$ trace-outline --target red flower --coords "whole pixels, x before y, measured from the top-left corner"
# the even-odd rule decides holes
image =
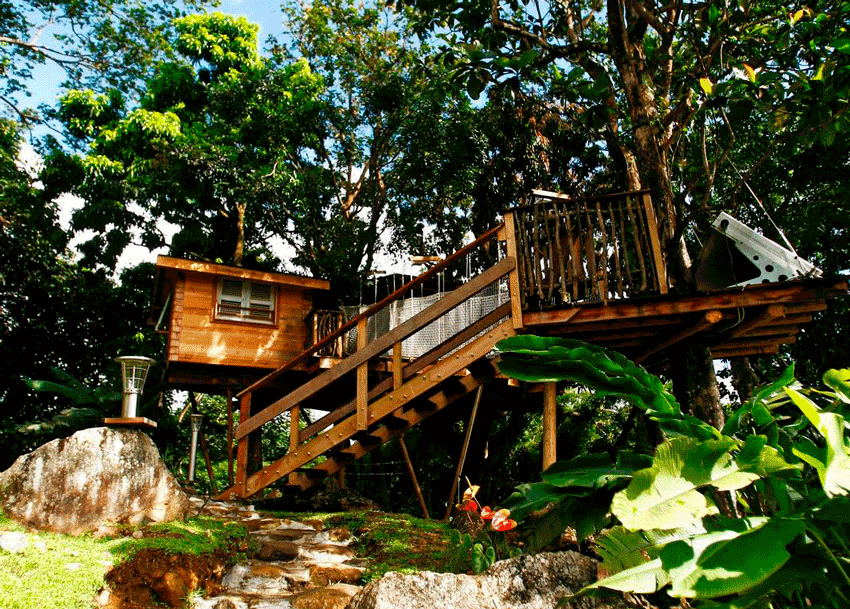
[[[456,505],[457,509],[463,511],[478,511],[478,506],[477,502],[473,499],[468,499],[459,504]]]
[[[510,511],[506,509],[501,509],[493,514],[491,522],[491,528],[496,531],[507,531],[514,528],[518,525],[515,520],[509,518],[510,514]]]
[[[480,515],[483,520],[490,520],[492,519],[494,515],[494,511],[488,506],[484,506],[481,511]]]

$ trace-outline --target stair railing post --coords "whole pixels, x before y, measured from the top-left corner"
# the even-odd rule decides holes
[[[666,268],[659,237],[659,226],[649,192],[642,192],[641,198],[648,224],[647,230],[650,240],[652,251],[654,268],[657,279],[657,286],[660,294],[668,294],[668,281]]]
[[[227,448],[228,470],[228,486],[234,486],[234,446],[233,427],[234,423],[233,410],[233,397],[232,388],[227,387],[226,391],[227,413]]]
[[[289,410],[290,418],[290,426],[289,451],[293,452],[297,450],[299,444],[300,424],[300,407],[296,405]]]
[[[357,408],[356,412],[357,424],[357,428],[362,431],[367,429],[369,423],[368,402],[368,359],[357,367],[356,372],[356,394]],[[359,351],[365,348],[368,343],[367,328],[367,317],[358,321],[357,328],[357,350]]]
[[[504,213],[504,233],[506,244],[506,255],[512,258],[516,261],[516,265],[512,271],[508,274],[509,288],[509,294],[511,302],[512,318],[514,330],[523,328],[522,313],[522,306],[519,277],[520,262],[517,251],[516,232],[514,214],[511,210]]]

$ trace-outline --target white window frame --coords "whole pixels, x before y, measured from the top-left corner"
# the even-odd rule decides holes
[[[215,310],[215,319],[219,320],[245,322],[274,325],[276,318],[276,286],[271,284],[238,279],[230,277],[219,277],[217,281],[217,290]],[[239,295],[235,294],[238,287]]]

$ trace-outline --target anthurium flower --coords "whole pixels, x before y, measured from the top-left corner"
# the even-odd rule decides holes
[[[470,500],[465,500],[461,503],[456,505],[457,509],[463,511],[478,511],[478,506],[477,502],[473,499],[468,499]]]
[[[509,518],[510,514],[510,511],[506,509],[500,509],[493,514],[491,522],[491,529],[498,531],[507,531],[514,528],[518,525],[515,520]]]
[[[465,491],[463,497],[464,502],[474,499],[477,493],[480,489],[480,485],[470,485]]]
[[[481,511],[480,517],[484,520],[491,520],[495,513],[489,506],[484,506]]]

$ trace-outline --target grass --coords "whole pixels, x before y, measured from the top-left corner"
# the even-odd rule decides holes
[[[103,578],[110,566],[129,560],[138,552],[147,548],[157,549],[170,554],[202,554],[228,548],[244,539],[246,534],[244,528],[234,523],[224,523],[204,518],[196,518],[185,521],[121,529],[122,534],[130,534],[136,530],[142,531],[142,538],[125,537],[96,539],[88,534],[76,537],[52,533],[28,532],[29,545],[20,553],[11,553],[0,549],[0,595],[5,609],[41,609],[45,607],[60,607],[64,609],[89,609],[96,594],[103,585]],[[25,529],[0,514],[0,532],[9,531],[25,532]]]
[[[358,556],[368,558],[369,563],[360,583],[364,584],[379,578],[389,571],[410,573],[427,570],[437,572],[465,572],[471,567],[468,557],[456,555],[455,547],[452,542],[452,530],[446,523],[422,519],[406,515],[367,511],[333,513],[276,513],[275,515],[296,520],[320,520],[326,528],[346,527],[354,537],[353,548]]]

